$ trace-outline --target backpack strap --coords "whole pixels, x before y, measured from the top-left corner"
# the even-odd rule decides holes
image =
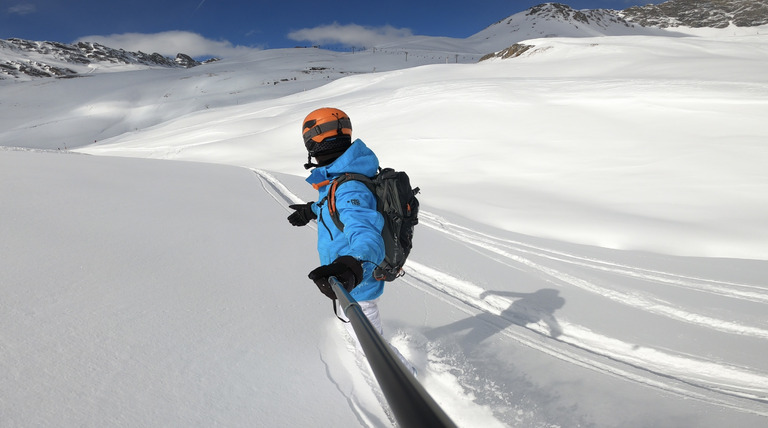
[[[341,221],[336,206],[336,189],[342,184],[350,180],[355,180],[364,183],[377,200],[377,209],[379,203],[374,180],[371,178],[362,174],[354,173],[345,173],[332,181],[330,189],[327,196],[328,207],[328,211],[335,225],[340,231],[344,232],[344,225]]]

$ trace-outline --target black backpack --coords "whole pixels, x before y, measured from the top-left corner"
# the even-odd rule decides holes
[[[385,258],[374,270],[373,275],[376,280],[392,281],[404,274],[403,266],[411,250],[414,226],[418,223],[419,200],[414,196],[421,190],[417,188],[411,188],[409,176],[404,172],[395,170],[391,168],[380,169],[376,176],[370,178],[361,174],[347,173],[336,178],[331,184],[327,200],[330,214],[334,223],[339,230],[344,231],[344,226],[340,219],[335,203],[335,191],[338,186],[349,180],[356,180],[365,184],[375,196],[377,200],[377,210],[383,215],[385,222],[381,233],[385,244]]]

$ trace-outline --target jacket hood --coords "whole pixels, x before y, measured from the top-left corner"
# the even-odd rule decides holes
[[[338,158],[331,164],[313,169],[306,181],[311,184],[317,184],[327,180],[331,180],[345,173],[357,173],[372,177],[378,172],[379,162],[377,157],[374,152],[369,149],[362,140],[356,139],[348,149]]]

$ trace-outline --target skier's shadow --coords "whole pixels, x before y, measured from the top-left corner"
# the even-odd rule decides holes
[[[482,312],[474,317],[463,319],[450,324],[433,329],[425,333],[426,337],[433,341],[448,334],[469,330],[461,344],[466,351],[471,351],[486,339],[513,325],[524,326],[542,321],[548,327],[550,336],[556,338],[562,334],[562,329],[553,313],[564,306],[566,300],[559,295],[559,291],[554,289],[541,289],[531,293],[520,293],[508,291],[484,291],[481,295],[482,300],[489,295],[518,298],[507,308],[498,315],[486,312]]]

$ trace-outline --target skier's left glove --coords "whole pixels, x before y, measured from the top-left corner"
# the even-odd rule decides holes
[[[363,270],[362,265],[358,260],[351,256],[340,256],[330,264],[321,266],[315,269],[309,273],[308,277],[313,280],[322,293],[331,299],[336,299],[336,296],[331,287],[329,281],[329,277],[334,276],[343,284],[345,289],[349,292],[363,280]]]
[[[289,205],[289,208],[295,210],[292,214],[287,217],[288,221],[294,226],[303,226],[307,224],[312,220],[318,218],[312,210],[312,204],[315,202],[310,202],[305,204],[299,204]]]

